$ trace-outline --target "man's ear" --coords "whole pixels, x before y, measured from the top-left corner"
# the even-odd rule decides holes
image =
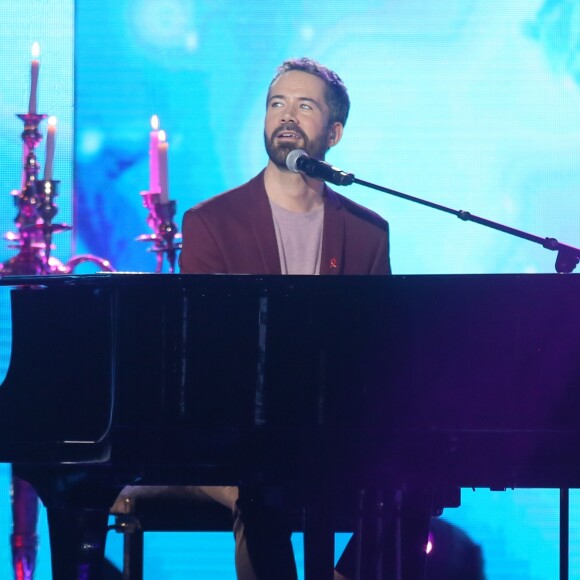
[[[338,122],[334,122],[330,128],[328,134],[328,139],[327,144],[329,148],[334,146],[338,144],[342,137],[343,131],[343,127],[342,123]]]

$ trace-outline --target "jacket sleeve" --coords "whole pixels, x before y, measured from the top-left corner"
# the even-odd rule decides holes
[[[379,240],[377,249],[371,268],[370,274],[383,275],[387,275],[392,273],[391,268],[389,250],[390,249],[389,242],[389,230],[388,223],[385,223],[385,228]]]
[[[182,248],[179,259],[180,272],[184,274],[203,274],[226,273],[226,265],[216,239],[210,227],[197,210],[191,209],[184,214],[182,230]]]

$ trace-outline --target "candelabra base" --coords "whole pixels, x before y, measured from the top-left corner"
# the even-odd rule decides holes
[[[154,245],[147,250],[156,254],[156,273],[161,273],[163,268],[163,255],[167,256],[169,272],[174,273],[177,253],[181,248],[181,236],[173,219],[176,213],[176,201],[161,202],[159,193],[144,191],[141,193],[143,200],[143,205],[150,211],[146,221],[155,232],[151,234],[144,234],[137,237],[135,241],[141,241],[152,242]]]
[[[38,257],[35,252],[21,252],[5,262],[0,264],[0,276],[15,275],[38,275],[43,273],[44,267],[43,260]]]
[[[36,564],[38,548],[38,537],[36,532],[39,502],[35,489],[27,482],[13,475],[11,485],[11,499],[13,518],[13,532],[10,539],[11,545],[13,569],[16,580],[32,580]]]
[[[48,268],[46,268],[43,262],[24,259],[23,254],[19,254],[4,263],[0,263],[0,277],[13,275],[15,276],[49,274],[47,275],[61,274],[72,274],[78,266],[84,263],[92,263],[99,267],[99,271],[106,272],[115,272],[115,269],[109,260],[88,254],[77,255],[72,257],[65,263],[52,256],[48,259]]]
[[[38,536],[35,534],[29,537],[25,537],[14,534],[11,536],[12,554],[12,562],[15,580],[32,580],[34,576],[34,572],[36,565],[38,546]]]

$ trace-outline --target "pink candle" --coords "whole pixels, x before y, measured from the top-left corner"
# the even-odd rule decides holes
[[[151,118],[151,128],[149,144],[149,192],[154,193],[159,193],[159,157],[158,153],[159,131],[158,132],[159,122],[157,115],[153,115]]]
[[[159,140],[158,145],[159,180],[160,203],[167,203],[169,198],[168,183],[168,149],[169,145],[166,139],[165,131],[161,130],[158,136]]]
[[[35,41],[32,46],[32,56],[33,58],[31,62],[31,84],[29,102],[29,114],[36,114],[37,110],[37,88],[40,62],[38,58],[40,54],[40,48],[39,43]]]
[[[47,139],[46,144],[46,156],[44,172],[44,180],[52,180],[53,166],[55,143],[56,125],[57,121],[56,117],[52,116],[48,119]]]

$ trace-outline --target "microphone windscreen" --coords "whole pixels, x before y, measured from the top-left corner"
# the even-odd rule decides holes
[[[286,159],[286,165],[290,172],[299,172],[297,165],[298,159],[305,156],[308,157],[307,153],[301,149],[295,149],[289,153]]]

